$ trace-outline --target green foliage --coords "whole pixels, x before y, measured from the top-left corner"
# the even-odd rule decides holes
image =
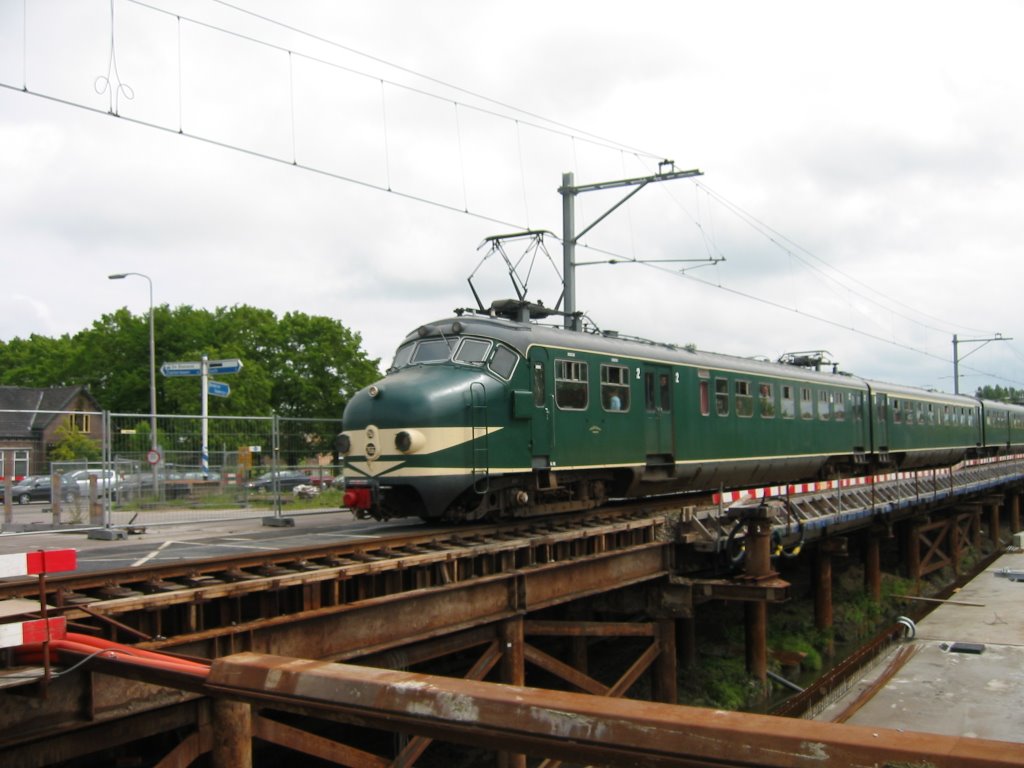
[[[380,377],[379,360],[369,359],[361,348],[361,337],[334,319],[291,311],[279,319],[274,312],[245,305],[210,310],[162,305],[154,308],[156,366],[169,361],[199,360],[204,353],[211,359],[240,358],[245,366],[239,373],[223,378],[232,387],[229,398],[209,398],[210,415],[270,415],[339,418],[350,395]],[[134,316],[124,307],[95,321],[89,329],[56,338],[37,336],[0,343],[0,384],[23,386],[85,385],[104,409],[117,413],[149,413],[149,313]],[[161,414],[198,414],[200,407],[199,377],[165,378],[157,374],[157,411]]]
[[[75,460],[98,461],[102,456],[102,449],[100,444],[83,432],[75,425],[67,420],[56,429],[58,439],[49,452],[49,461],[71,461]]]
[[[1019,389],[1011,387],[1004,387],[1000,385],[985,385],[977,389],[975,393],[977,397],[990,400],[1012,403],[1024,403],[1024,389]]]

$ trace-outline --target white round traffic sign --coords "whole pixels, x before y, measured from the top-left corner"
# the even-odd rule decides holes
[[[150,465],[155,465],[160,463],[162,457],[159,451],[154,449],[152,449],[147,452],[147,460]]]

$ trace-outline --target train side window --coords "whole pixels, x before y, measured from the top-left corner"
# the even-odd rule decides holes
[[[845,419],[846,401],[845,403],[846,393],[839,391],[834,394],[833,414],[836,421],[844,421]]]
[[[830,420],[832,410],[831,406],[832,392],[825,390],[820,390],[818,393],[818,415],[821,420]]]
[[[814,403],[812,397],[812,390],[804,386],[801,390],[801,400],[800,404],[801,418],[804,419],[812,419]]]
[[[518,355],[509,348],[499,345],[496,349],[488,364],[489,369],[498,376],[506,380],[510,380],[517,364],[518,360]]]
[[[887,418],[887,401],[886,396],[882,394],[878,394],[876,397],[876,420],[879,422],[885,422]]]
[[[774,418],[776,409],[775,404],[774,393],[772,384],[761,382],[759,385],[759,400],[760,414],[762,418]]]
[[[716,398],[716,413],[720,416],[729,416],[729,397],[728,380],[723,378],[719,378],[715,380]]]
[[[892,406],[892,419],[893,423],[898,424],[903,422],[901,404],[898,399],[894,399]]]
[[[534,363],[533,376],[533,389],[535,406],[541,407],[546,404],[546,389],[544,367],[543,363]]]
[[[671,386],[669,377],[666,373],[659,376],[659,384],[660,406],[662,411],[667,413],[671,411]]]
[[[555,377],[555,401],[559,408],[570,410],[583,410],[587,408],[588,402],[588,396],[587,363],[578,361],[556,360]]]
[[[702,416],[708,416],[710,413],[710,396],[709,383],[706,379],[699,382],[699,390],[700,412]]]
[[[754,408],[753,405],[753,399],[751,395],[749,381],[743,380],[735,380],[734,385],[736,414],[741,417],[752,417]]]
[[[862,421],[863,417],[863,405],[864,401],[862,392],[851,392],[849,402],[853,415],[853,421]]]
[[[630,406],[629,371],[628,367],[602,364],[601,369],[601,398],[602,406],[606,411],[621,412],[629,411]]]
[[[916,402],[917,425],[925,425],[927,418],[926,420],[925,404],[921,402]]]
[[[794,388],[790,385],[783,385],[782,390],[782,414],[783,418],[791,419],[795,417],[796,409],[795,411]]]

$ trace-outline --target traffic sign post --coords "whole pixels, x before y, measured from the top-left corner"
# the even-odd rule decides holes
[[[210,379],[208,382],[208,394],[213,396],[222,397],[228,397],[230,394],[230,386],[226,383]]]
[[[165,362],[160,369],[164,377],[181,377],[200,376],[201,383],[201,468],[204,479],[209,478],[208,439],[208,396],[227,397],[231,394],[229,384],[209,379],[210,374],[227,374],[236,373],[242,369],[244,363],[237,358],[210,360],[204,354],[200,361]]]

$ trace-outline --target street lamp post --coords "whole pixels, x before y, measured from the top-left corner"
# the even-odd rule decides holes
[[[157,477],[158,470],[157,465],[159,458],[157,427],[156,385],[155,344],[154,321],[153,286],[151,278],[143,273],[133,272],[127,272],[109,275],[108,280],[123,279],[129,276],[137,276],[145,279],[149,286],[149,346],[150,368],[150,415],[151,437],[151,455],[148,457],[153,471],[153,490],[155,496],[158,492]]]

